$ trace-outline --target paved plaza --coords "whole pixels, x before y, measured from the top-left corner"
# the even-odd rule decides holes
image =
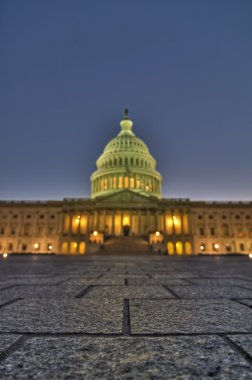
[[[101,254],[82,257],[42,256],[10,256],[0,261],[0,379],[252,379],[252,260],[246,256],[214,257],[171,257],[155,255],[107,256]]]

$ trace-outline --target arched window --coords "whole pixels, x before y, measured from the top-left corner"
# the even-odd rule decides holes
[[[136,162],[137,167],[139,164],[139,159],[137,157]]]
[[[167,245],[167,251],[169,255],[173,255],[174,253],[174,246],[173,242],[168,242]]]
[[[125,160],[125,164],[127,167],[128,163],[128,158],[126,156]]]
[[[119,164],[121,167],[122,163],[122,158],[120,158],[119,160]]]
[[[143,167],[143,158],[141,161],[141,167]]]
[[[63,254],[67,254],[68,252],[68,242],[63,242],[62,245],[62,252]]]
[[[131,158],[131,163],[132,167],[134,165],[134,161],[132,156]]]
[[[178,241],[177,243],[176,241],[176,253],[179,255],[183,254],[183,246],[182,242]]]
[[[117,164],[117,160],[118,159],[114,158],[114,166],[118,165]]]
[[[185,245],[185,253],[188,255],[192,254],[192,250],[191,243],[190,242],[186,242]]]
[[[85,254],[86,250],[86,243],[84,242],[80,242],[79,245],[79,253],[81,254]]]

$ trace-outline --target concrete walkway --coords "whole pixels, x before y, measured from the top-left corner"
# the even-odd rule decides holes
[[[7,379],[236,379],[252,379],[252,260],[246,257],[163,257],[150,255],[142,256],[99,256],[76,257],[14,256],[0,260],[0,379]]]

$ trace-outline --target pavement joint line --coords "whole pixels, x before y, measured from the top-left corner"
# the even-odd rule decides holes
[[[9,305],[17,302],[23,299],[24,298],[19,297],[14,299],[13,299],[2,304],[0,304],[0,308],[2,308]]]
[[[149,279],[153,279],[153,275],[152,277],[149,273],[145,273],[146,275]]]
[[[9,356],[21,347],[25,342],[27,340],[27,336],[25,335],[21,335],[15,342],[10,345],[7,349],[0,353],[0,362],[3,361]]]
[[[246,286],[238,285],[233,285],[236,287],[242,288],[243,289],[252,291],[252,287],[250,288],[244,287]]]
[[[10,289],[14,287],[21,286],[23,285],[17,284],[13,285],[7,286],[6,287],[0,288],[0,291],[2,291]]]
[[[220,334],[220,336],[233,350],[237,352],[251,365],[252,365],[252,356],[246,351],[236,343],[229,338],[226,334]]]
[[[186,278],[179,278],[182,280],[186,282],[191,285],[199,285],[191,281]],[[181,286],[180,284],[179,286]]]
[[[129,299],[124,299],[123,302],[123,313],[122,330],[122,335],[125,336],[130,336],[131,334],[130,316],[130,312]]]
[[[164,284],[162,284],[162,286],[165,290],[169,291],[172,295],[175,295],[173,296],[177,299],[181,299],[177,294],[166,285]]]
[[[123,337],[127,336],[132,338],[134,337],[153,338],[151,337],[159,338],[172,337],[176,337],[213,336],[217,336],[222,337],[228,335],[236,336],[237,335],[252,336],[252,332],[243,332],[239,331],[233,332],[206,332],[184,333],[153,333],[130,333],[130,335],[125,335],[122,333],[99,333],[91,332],[93,333],[85,332],[65,332],[61,333],[45,332],[41,333],[41,332],[35,333],[37,332],[29,332],[9,331],[11,332],[1,331],[0,335],[20,335],[25,336],[28,338],[33,338],[39,337],[43,338],[54,337],[97,337],[105,338],[118,337]]]
[[[246,306],[251,309],[252,309],[252,306],[247,304],[246,303],[239,300],[240,299],[235,299],[231,298],[230,300],[231,300],[240,304]]]
[[[104,275],[104,273],[103,273],[99,275],[98,276],[95,280],[97,280],[103,277]]]
[[[79,299],[82,298],[91,290],[92,286],[90,285],[87,286],[74,297],[75,299]]]

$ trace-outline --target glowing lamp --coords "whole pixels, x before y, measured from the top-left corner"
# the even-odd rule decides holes
[[[160,232],[158,231],[156,231],[155,234],[158,238],[160,236]]]
[[[201,251],[205,250],[205,246],[203,245],[200,246]]]
[[[98,234],[97,230],[96,232],[95,230],[93,233],[94,236],[97,236]]]
[[[4,252],[6,253],[3,253],[3,257],[5,260],[8,256],[8,253]]]
[[[251,260],[252,258],[252,253],[251,253],[248,255]]]
[[[38,249],[39,248],[39,244],[38,243],[34,243],[34,249]]]
[[[218,243],[216,243],[215,242],[214,247],[217,251],[219,248],[220,247]]]
[[[52,244],[49,244],[48,246],[48,250],[52,250],[53,246],[52,248]]]

